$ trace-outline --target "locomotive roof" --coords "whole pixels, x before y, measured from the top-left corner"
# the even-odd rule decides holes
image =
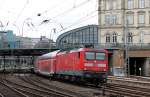
[[[74,49],[70,50],[70,52],[74,52],[83,51],[91,51],[89,50],[94,51],[92,50],[100,51],[104,51],[104,49],[100,49],[88,48],[77,48],[79,49]]]
[[[98,51],[96,50],[100,51],[104,51],[106,49],[99,49],[87,48],[75,48],[77,49],[67,50],[63,50],[58,53],[58,55],[69,53],[82,51],[90,51],[91,49],[91,51],[95,50]]]
[[[56,50],[58,51],[54,51],[43,55],[38,58],[40,59],[51,58],[55,56],[56,56],[56,54],[61,50]]]
[[[85,51],[91,51],[95,50],[98,51],[96,50],[100,51],[104,51],[104,49],[100,49],[86,48],[75,48],[77,49],[67,50],[59,50],[45,54],[37,58],[42,59],[51,58],[57,56],[55,55],[60,55],[68,53],[76,52]]]

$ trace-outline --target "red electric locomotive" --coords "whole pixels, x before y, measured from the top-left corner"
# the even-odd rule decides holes
[[[35,67],[35,71],[41,74],[46,75],[51,75],[56,78],[63,79],[68,79],[74,81],[84,81],[93,83],[97,85],[101,83],[105,83],[107,78],[108,62],[108,54],[107,50],[97,50],[89,48],[82,48],[78,49],[62,51],[56,51],[42,56],[37,59]]]

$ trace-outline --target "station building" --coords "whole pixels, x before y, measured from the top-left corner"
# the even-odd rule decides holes
[[[150,76],[150,37],[149,39],[150,33],[150,0],[99,0],[98,14],[99,26],[99,33],[98,40],[100,44],[104,46],[104,48],[111,49],[112,49],[111,62],[110,70],[112,70],[112,74],[115,75],[124,75],[128,74],[129,75]]]
[[[51,48],[55,46],[55,44],[51,39],[51,42],[48,38],[44,37],[38,38],[33,38],[17,36],[14,34],[12,30],[8,30],[4,31],[0,31],[0,71],[6,70],[17,69],[32,68],[34,62],[33,62],[36,58],[36,57],[41,55],[42,54],[46,53],[50,51]],[[53,45],[50,44],[54,43],[53,44]]]
[[[16,41],[15,35],[14,35],[12,30],[7,30],[9,31],[0,31],[0,48],[12,48],[10,49],[14,48],[18,48],[19,47],[19,43],[20,42]]]

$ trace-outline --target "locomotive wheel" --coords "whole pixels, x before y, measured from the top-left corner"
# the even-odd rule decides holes
[[[72,76],[71,75],[71,80],[73,83],[76,79],[76,77]]]
[[[97,88],[99,86],[99,82],[96,82],[95,85]]]
[[[97,88],[98,87],[100,83],[98,82],[100,81],[96,80],[95,79],[94,84]]]

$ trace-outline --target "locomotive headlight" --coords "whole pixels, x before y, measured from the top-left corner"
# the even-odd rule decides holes
[[[106,67],[106,64],[97,64],[98,67]]]
[[[90,67],[94,65],[91,63],[86,63],[85,62],[84,66]]]

